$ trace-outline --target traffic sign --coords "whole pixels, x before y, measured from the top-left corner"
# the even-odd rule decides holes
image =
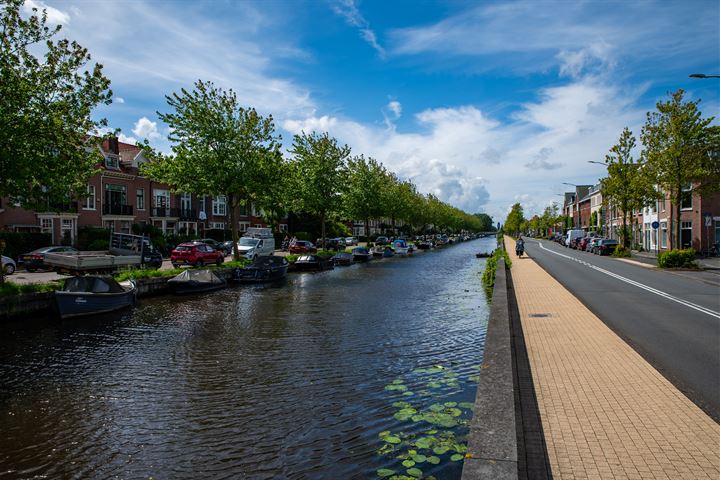
[[[660,225],[658,221],[653,221],[651,225],[653,229],[658,229]]]
[[[711,227],[712,225],[713,219],[712,215],[708,214],[707,213],[704,217],[705,221],[705,226],[707,227]]]

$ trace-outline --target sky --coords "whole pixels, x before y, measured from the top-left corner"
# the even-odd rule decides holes
[[[551,1],[313,0],[217,1],[63,0],[26,0],[24,9],[47,8],[49,21],[62,25],[60,36],[80,42],[103,67],[114,94],[112,105],[99,107],[93,114],[121,131],[121,141],[147,140],[160,151],[169,152],[168,131],[156,112],[170,113],[165,97],[202,79],[236,92],[242,104],[272,116],[286,150],[296,133],[327,132],[358,154],[374,157],[402,178],[412,180],[422,193],[430,193],[469,213],[484,212],[503,222],[512,204],[520,201],[528,217],[541,211],[573,187],[563,184],[595,184],[606,170],[587,161],[602,161],[626,125],[638,139],[648,111],[682,87],[689,99],[698,100],[705,117],[720,115],[720,79],[689,79],[689,73],[720,74],[720,2],[716,0]]]

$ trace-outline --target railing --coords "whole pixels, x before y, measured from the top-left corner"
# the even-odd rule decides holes
[[[168,207],[156,207],[152,209],[152,216],[164,218],[169,217],[177,218],[181,220],[197,220],[197,210],[193,209],[172,208]]]
[[[189,220],[193,221],[198,219],[198,214],[197,210],[193,209],[181,209],[183,208],[179,209],[179,215],[178,215],[180,220]]]
[[[126,215],[130,216],[133,215],[133,207],[130,205],[103,204],[103,215]]]
[[[72,202],[51,202],[48,209],[49,211],[60,212],[78,212],[78,202],[74,201]]]

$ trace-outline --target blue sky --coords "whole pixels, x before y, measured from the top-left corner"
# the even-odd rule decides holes
[[[202,79],[236,91],[243,103],[273,117],[287,147],[299,131],[325,131],[351,146],[354,154],[370,155],[419,187],[468,212],[485,212],[502,221],[513,202],[522,202],[527,214],[538,213],[568,188],[561,183],[595,183],[605,170],[586,161],[601,161],[627,125],[638,137],[647,112],[670,91],[685,89],[689,98],[700,99],[705,117],[720,113],[720,81],[688,79],[690,73],[720,74],[720,1],[529,1],[506,2],[466,1],[379,1],[339,0],[197,1],[27,0],[25,6],[47,7],[51,21],[63,25],[62,35],[80,42],[106,70],[115,96],[114,103],[95,112],[121,131],[125,142],[146,138],[163,151],[169,151],[166,126],[158,120],[156,111],[168,112],[164,96]]]

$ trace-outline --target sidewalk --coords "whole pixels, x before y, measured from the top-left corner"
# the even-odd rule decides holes
[[[690,401],[581,303],[531,259],[513,257],[511,272],[553,478],[561,479],[720,479],[720,426]],[[508,252],[514,252],[514,239],[504,237]]]

